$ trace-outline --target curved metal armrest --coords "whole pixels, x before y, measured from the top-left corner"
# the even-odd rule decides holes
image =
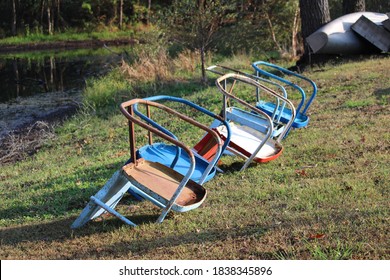
[[[231,93],[227,92],[225,85],[222,85],[222,81],[225,84],[228,79],[232,79],[234,81],[240,81],[263,89],[268,91],[272,91],[249,77],[233,73],[229,73],[220,77],[216,81],[216,85],[217,87],[225,97],[230,98],[234,100],[260,115],[261,115],[266,119],[268,123],[268,127],[267,132],[264,139],[260,144],[252,155],[248,159],[240,170],[244,170],[250,163],[256,155],[265,144],[271,137],[273,130],[273,123],[270,117],[265,113],[256,107],[251,105],[243,100],[237,97]],[[226,111],[225,103],[224,105]]]
[[[169,113],[170,114],[178,116],[181,119],[205,131],[211,135],[216,141],[217,145],[217,151],[216,155],[213,159],[209,164],[201,178],[198,183],[201,184],[203,183],[210,171],[216,164],[222,152],[221,146],[226,144],[222,142],[219,136],[215,131],[208,127],[192,119],[187,116],[176,111],[164,105],[150,100],[142,99],[135,99],[130,101],[122,103],[121,108],[122,113],[129,119],[129,116],[136,120],[138,125],[142,124],[147,126],[143,126],[143,127],[163,138],[180,147],[177,143],[181,143],[176,139],[160,129],[163,127],[152,120],[148,117],[137,111],[140,117],[142,114],[142,119],[151,125],[145,123],[132,117],[124,108],[133,105],[134,112],[137,104],[143,104],[161,109]],[[188,155],[187,146],[185,150]],[[212,115],[219,117],[214,114],[210,113]],[[193,153],[191,150],[191,154],[193,157]],[[170,140],[166,139],[167,136]],[[200,108],[202,107],[195,105]],[[132,153],[135,154],[134,150]],[[160,136],[164,135],[165,137]]]
[[[231,135],[231,130],[229,125],[225,119],[218,115],[213,113],[210,111],[188,100],[182,98],[164,95],[158,95],[156,96],[155,96],[144,98],[144,100],[157,101],[161,100],[162,101],[172,101],[184,104],[190,106],[190,107],[195,109],[200,112],[209,116],[212,118],[217,120],[223,123],[227,130],[227,135],[228,135],[226,140],[223,144],[220,152],[219,152],[215,155],[216,159],[216,163],[217,162],[228,145]],[[139,116],[145,120],[146,116],[138,111],[136,105],[134,107],[134,112]],[[155,124],[160,127],[157,123],[155,123]]]
[[[267,114],[258,108],[249,104],[230,93],[226,91],[226,90],[221,84],[221,82],[224,82],[229,79],[237,80],[251,85],[257,88],[259,88],[276,97],[280,99],[284,102],[289,105],[292,113],[292,117],[287,123],[285,128],[276,140],[280,142],[288,131],[292,125],[296,115],[296,111],[294,106],[291,101],[286,98],[281,96],[273,90],[263,85],[257,81],[247,76],[241,75],[239,74],[229,73],[217,79],[216,83],[221,92],[226,96],[235,100],[259,114],[264,116],[270,122],[270,126],[273,130],[273,125],[271,120]],[[267,134],[268,136],[269,130]]]
[[[151,105],[155,105],[159,106],[159,104],[154,104],[153,102],[147,101],[140,99],[134,99],[129,101],[123,102],[120,106],[120,110],[129,121],[130,133],[130,146],[132,157],[132,162],[137,165],[137,161],[135,155],[135,146],[134,123],[145,129],[178,146],[184,150],[188,155],[190,159],[190,166],[187,172],[183,178],[180,182],[176,190],[173,194],[171,198],[158,219],[158,222],[162,222],[162,221],[171,209],[184,188],[190,179],[195,169],[195,158],[193,152],[184,144],[168,135],[153,127],[139,120],[133,116],[133,108],[132,106],[136,103],[143,103]]]
[[[225,66],[217,64],[215,67],[219,67],[241,75],[246,76],[250,78],[254,79],[258,81],[262,81],[262,82],[270,84],[279,88],[283,93],[284,94],[280,96],[287,98],[287,92],[283,86],[277,83],[265,78],[257,76],[235,69]],[[219,71],[220,75],[224,75],[224,73],[220,72]],[[214,73],[216,73],[215,71]],[[225,74],[227,74],[226,72]],[[280,95],[279,93],[278,95]]]
[[[309,83],[312,87],[313,88],[308,101],[307,100],[306,104],[301,113],[305,114],[315,97],[316,97],[318,89],[316,83],[310,79],[304,76],[297,73],[284,68],[267,62],[261,61],[257,61],[252,64],[252,65],[256,71],[262,72],[266,72],[266,71],[259,68],[258,65],[263,65],[274,68],[286,74],[297,77]],[[289,81],[267,72],[269,76],[274,78],[277,79],[281,79],[288,83],[292,84]],[[299,112],[300,108],[298,109],[297,107],[297,111]]]
[[[133,108],[134,104],[141,103],[157,107],[161,106],[160,104],[148,101],[141,99],[134,99],[124,102],[120,105],[120,109],[123,114],[128,120],[131,127],[134,123],[149,131],[172,143],[173,144],[178,146],[184,149],[189,156],[194,165],[195,163],[194,156],[191,150],[183,143],[182,143],[173,137],[155,128],[154,127],[139,120],[133,116]],[[135,142],[134,131],[131,131],[131,137],[130,141],[132,145],[131,149],[132,149],[131,153],[135,156]],[[136,164],[136,156],[131,157],[133,163]]]
[[[147,107],[147,117],[138,110],[138,103],[133,104],[133,110],[135,114],[148,123],[154,127],[160,130],[166,134],[177,140],[179,139],[170,131],[157,123],[150,119],[150,114],[149,107]],[[176,145],[176,153],[175,157],[170,166],[172,169],[176,165],[181,155],[181,150]],[[152,142],[152,136],[150,132],[149,133],[149,143],[151,146]],[[145,100],[147,100],[146,97]]]
[[[209,66],[212,67],[210,71],[217,74],[222,75],[227,74],[216,70],[214,69],[218,67],[220,67],[219,68],[233,72],[241,75],[246,76],[255,80],[270,84],[280,89],[283,94],[283,96],[276,92],[277,96],[276,98],[277,102],[277,103],[274,110],[272,114],[272,119],[275,120],[276,114],[278,111],[283,112],[285,106],[285,102],[284,102],[280,105],[279,101],[280,97],[283,97],[287,99],[287,92],[285,88],[281,85],[268,79],[262,78],[264,77],[257,76],[247,73],[225,66],[217,64],[218,65]],[[258,87],[256,91],[257,97],[256,95],[257,101],[260,101],[260,97]],[[276,121],[279,122],[282,115],[283,114],[278,114],[278,117]],[[207,70],[209,69],[208,67]]]
[[[296,73],[276,65],[262,61],[258,61],[253,63],[252,62],[252,66],[256,71],[258,76],[259,72],[260,73],[266,76],[273,78],[286,84],[294,88],[300,92],[301,96],[301,100],[299,104],[296,108],[296,111],[299,112],[304,104],[305,104],[306,99],[306,95],[304,91],[301,87],[294,83],[284,78],[278,76],[262,69],[257,65],[265,65],[278,70],[286,74],[295,76],[305,80],[309,80],[307,78],[300,75]],[[304,108],[304,112],[308,109]]]

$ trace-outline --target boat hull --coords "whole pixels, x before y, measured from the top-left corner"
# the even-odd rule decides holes
[[[378,25],[379,25],[389,17],[386,14],[369,12],[359,12],[345,15],[330,22],[319,29],[306,38],[306,40],[312,52],[316,54],[354,54],[381,51],[375,47],[354,32],[351,27],[361,16],[365,16],[371,21]]]

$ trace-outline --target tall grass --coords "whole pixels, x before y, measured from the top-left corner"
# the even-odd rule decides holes
[[[121,38],[127,38],[134,35],[134,31],[132,30],[112,32],[108,30],[105,30],[97,32],[79,32],[76,30],[69,31],[51,35],[44,34],[40,32],[36,32],[27,34],[22,36],[18,36],[8,37],[0,40],[0,45],[5,45],[18,44],[16,45],[31,43],[42,43],[64,41],[72,41],[95,40],[111,40]]]
[[[105,109],[106,107],[110,107],[116,105],[120,101],[122,97],[131,98],[132,96],[136,98],[136,93],[133,92],[131,84],[130,85],[117,68],[104,77],[97,78],[93,78],[88,80],[86,88],[83,93],[84,99],[84,103],[91,105],[96,109],[97,108]]]
[[[182,51],[174,60],[170,57],[165,49],[161,48],[155,52],[141,51],[137,56],[133,63],[123,60],[119,68],[114,70],[105,77],[90,79],[87,87],[84,93],[85,102],[97,108],[104,108],[108,106],[114,106],[124,99],[153,95],[166,86],[174,86],[181,83],[187,83],[187,79],[196,76],[199,71],[199,53],[186,50]]]
[[[162,85],[179,79],[183,80],[191,75],[193,76],[199,64],[199,60],[200,56],[199,52],[194,52],[187,50],[180,52],[176,58],[171,58],[165,49],[161,48],[155,53],[151,53],[147,51],[142,51],[138,56],[137,60],[132,64],[122,63],[121,70],[127,80],[131,83],[136,83],[140,84],[147,83],[154,83],[158,85]]]

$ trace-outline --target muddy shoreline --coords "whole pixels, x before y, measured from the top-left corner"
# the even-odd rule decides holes
[[[52,112],[35,119],[29,123],[23,125],[10,132],[6,135],[0,138],[0,166],[3,164],[9,164],[26,159],[28,157],[33,155],[49,140],[55,139],[56,136],[54,130],[56,125],[60,124],[68,118],[76,114],[78,107],[76,106],[66,106],[58,109]]]
[[[18,161],[23,160],[37,152],[47,141],[56,137],[54,130],[55,126],[61,123],[70,117],[76,114],[81,105],[81,88],[77,93],[69,91],[67,92],[45,93],[25,98],[18,98],[9,102],[4,103],[0,103],[0,166],[3,164],[11,164]],[[120,38],[122,39],[106,40],[64,41],[41,43],[16,44],[10,45],[0,44],[0,53],[10,53],[43,50],[65,50],[85,48],[97,48],[107,46],[133,45],[143,43],[138,40],[133,38]]]

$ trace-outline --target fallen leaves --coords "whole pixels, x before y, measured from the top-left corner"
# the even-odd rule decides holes
[[[307,176],[308,175],[305,169],[301,169],[303,170],[295,170],[295,173],[299,176]]]
[[[310,234],[308,238],[310,240],[322,239],[326,237],[326,235],[322,233],[318,234],[318,233],[316,234]]]

